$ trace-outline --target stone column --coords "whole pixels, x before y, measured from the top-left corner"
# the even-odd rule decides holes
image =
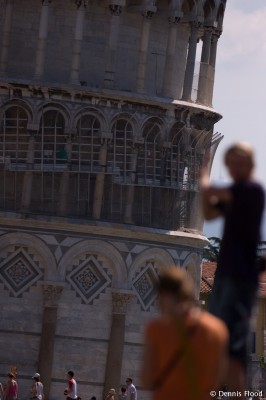
[[[24,174],[22,191],[21,210],[24,212],[30,211],[29,210],[31,199],[32,190],[33,172],[34,157],[35,143],[35,134],[37,133],[38,129],[38,125],[28,125],[28,130],[30,134],[29,143],[28,141],[27,160],[26,158],[27,169]]]
[[[141,39],[140,44],[139,55],[137,75],[137,85],[136,90],[141,93],[145,91],[145,77],[147,62],[147,56],[149,41],[150,30],[151,24],[151,20],[156,10],[156,7],[152,7],[144,10],[142,14],[143,15],[142,28]]]
[[[209,80],[208,95],[208,102],[211,107],[212,103],[214,84],[215,72],[216,58],[217,50],[218,40],[220,36],[221,32],[217,31],[212,35],[209,63],[210,67],[210,73],[211,75]]]
[[[67,154],[67,163],[65,164],[66,170],[67,171],[63,171],[61,177],[60,181],[59,194],[59,200],[58,205],[57,214],[61,216],[65,216],[66,215],[68,211],[69,199],[69,184],[70,176],[69,167],[69,163],[71,160],[72,146],[72,142],[70,137],[69,137],[65,146],[65,150]]]
[[[131,154],[130,167],[130,183],[127,187],[126,198],[125,210],[124,215],[124,222],[127,223],[133,223],[132,216],[133,207],[134,203],[135,185],[135,181],[137,165],[138,151],[137,149],[133,149]]]
[[[37,79],[42,79],[44,71],[44,64],[46,45],[47,37],[48,33],[49,11],[49,7],[52,0],[42,0],[42,4],[40,20],[39,29],[39,34],[36,55],[35,67],[34,78]]]
[[[125,325],[125,321],[127,306],[133,296],[131,291],[114,290],[112,294],[112,300],[113,306],[111,328],[108,349],[106,365],[104,386],[104,390],[103,397],[107,393],[109,389],[113,387],[117,389],[120,385],[121,381],[121,372],[122,366],[124,345]]]
[[[197,102],[201,104],[209,105],[207,96],[208,92],[209,74],[209,68],[210,52],[212,35],[213,29],[210,27],[206,27],[205,30],[203,39],[203,43],[201,55],[201,60],[199,76],[198,89],[197,98]]]
[[[182,100],[189,101],[191,101],[191,97],[192,89],[194,74],[196,56],[198,33],[198,23],[194,21],[191,25],[191,33],[189,41],[189,45],[188,50],[186,66],[184,81],[183,90]]]
[[[176,48],[177,28],[180,18],[175,16],[169,18],[169,29],[167,46],[164,73],[163,83],[162,94],[167,97],[174,98],[175,96],[175,86],[173,81],[175,80],[174,71],[175,52]]]
[[[77,6],[76,23],[75,32],[75,39],[72,52],[72,62],[70,79],[70,83],[75,84],[80,84],[80,61],[82,44],[84,27],[85,10],[87,5],[87,1],[85,0],[75,0],[75,2]]]
[[[125,4],[125,0],[114,0],[113,2],[109,2],[109,7],[111,14],[110,28],[109,39],[109,43],[107,57],[106,67],[104,81],[104,86],[107,88],[114,88],[116,67],[116,57],[118,41],[119,34],[120,16],[122,12],[122,9]]]
[[[97,174],[95,184],[94,194],[92,215],[94,219],[100,219],[101,216],[102,202],[104,190],[105,174],[106,169],[107,151],[107,141],[105,140],[102,145],[100,149],[99,158],[99,163],[101,171]]]
[[[62,284],[54,282],[43,282],[43,299],[44,305],[42,322],[41,337],[39,353],[38,372],[40,373],[42,381],[44,385],[45,397],[49,398],[50,389],[53,366],[54,348],[55,337],[57,316],[57,310],[59,301],[64,287],[63,282]]]
[[[10,40],[11,26],[12,19],[13,5],[13,0],[8,0],[5,5],[5,9],[3,12],[3,17],[2,38],[1,52],[0,67],[0,73],[5,74],[7,70],[8,57],[9,51]]]
[[[216,62],[217,46],[219,37],[220,37],[221,32],[217,31],[215,31],[212,36],[211,40],[210,55],[209,60],[209,64],[214,68],[215,68]]]

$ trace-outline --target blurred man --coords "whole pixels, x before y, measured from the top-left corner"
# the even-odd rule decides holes
[[[208,171],[203,169],[200,182],[201,186],[204,217],[209,221],[220,216],[224,217],[224,230],[218,260],[210,306],[210,312],[219,317],[227,324],[230,333],[229,350],[230,358],[228,378],[228,384],[231,391],[239,391],[242,395],[246,389],[246,367],[247,339],[249,331],[249,322],[258,287],[257,247],[260,239],[260,229],[264,206],[264,191],[260,184],[253,179],[254,159],[253,151],[250,145],[241,142],[233,145],[226,151],[224,161],[233,182],[230,186],[219,188],[212,186],[209,180]]]
[[[151,321],[146,327],[145,336],[146,342],[141,376],[143,385],[148,389],[153,390],[153,400],[179,399],[186,400],[205,400],[210,399],[210,393],[218,390],[223,381],[227,360],[227,345],[228,333],[224,323],[210,314],[199,309],[194,300],[194,289],[193,284],[187,273],[178,267],[166,269],[160,276],[158,286],[159,298],[162,316]]]

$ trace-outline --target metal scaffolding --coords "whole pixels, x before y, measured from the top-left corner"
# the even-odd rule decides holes
[[[198,190],[198,176],[205,152],[209,150],[214,152],[222,136],[206,130],[199,131],[176,122],[167,134],[159,117],[148,118],[137,132],[131,116],[122,114],[113,121],[108,134],[102,135],[100,118],[92,113],[83,113],[78,120],[75,132],[70,134],[65,131],[65,120],[60,110],[50,109],[44,110],[39,122],[39,129],[34,132],[28,129],[28,118],[26,110],[19,106],[12,106],[7,108],[1,121],[0,162],[1,192],[0,209],[54,215],[76,216],[96,219],[172,229],[185,227],[194,228],[190,217],[192,205]]]

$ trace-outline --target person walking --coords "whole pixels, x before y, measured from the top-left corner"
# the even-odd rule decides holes
[[[3,386],[1,382],[0,384],[0,400],[2,400],[4,392]]]
[[[115,398],[116,392],[114,388],[111,388],[108,392],[105,398],[105,400],[115,400]]]
[[[34,381],[30,391],[30,399],[44,400],[43,384],[41,383],[40,379],[40,375],[39,373],[35,373],[32,378]]]
[[[137,390],[134,384],[133,383],[133,379],[131,378],[127,378],[126,380],[127,392],[126,390],[127,396],[127,400],[137,400]]]
[[[127,400],[126,388],[125,387],[121,387],[120,391],[122,392],[119,394],[119,400]]]
[[[66,400],[75,400],[78,398],[77,391],[77,383],[75,379],[74,378],[74,372],[70,370],[67,374],[68,386],[65,388],[64,393],[67,397],[66,396]]]
[[[8,380],[7,385],[4,391],[3,398],[3,400],[17,400],[18,394],[18,385],[15,379],[15,375],[13,373],[9,372],[7,375]]]
[[[167,268],[160,274],[158,284],[159,302],[162,315],[150,321],[145,328],[145,341],[143,362],[141,372],[142,385],[148,390],[152,390],[152,400],[180,399],[185,400],[209,400],[211,395],[217,391],[223,382],[228,359],[227,354],[228,332],[224,323],[209,313],[201,310],[196,303],[194,297],[194,285],[187,272],[176,266]]]
[[[200,181],[202,195],[203,213],[206,219],[210,220],[220,217],[224,217],[224,227],[211,298],[209,311],[224,321],[228,327],[230,335],[229,346],[229,352],[230,358],[227,381],[230,391],[244,393],[247,386],[246,378],[247,356],[247,340],[249,332],[249,322],[257,294],[259,270],[257,260],[257,248],[260,237],[260,231],[264,205],[264,191],[261,185],[254,180],[253,174],[255,163],[253,149],[248,143],[238,142],[229,147],[225,154],[224,161],[233,184],[223,187],[216,187],[210,183],[208,172],[205,166],[202,170]]]

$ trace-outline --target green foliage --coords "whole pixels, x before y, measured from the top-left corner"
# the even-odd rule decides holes
[[[210,243],[204,248],[203,253],[203,261],[217,262],[219,251],[220,251],[221,239],[217,237],[212,237],[208,238],[208,239]]]
[[[259,357],[259,361],[260,367],[261,369],[265,369],[266,368],[266,364],[264,359],[264,355],[260,355]]]
[[[204,248],[203,253],[203,261],[217,262],[221,244],[221,238],[215,237],[211,237],[207,239],[211,242]],[[258,256],[266,255],[266,241],[260,241],[258,245]]]

